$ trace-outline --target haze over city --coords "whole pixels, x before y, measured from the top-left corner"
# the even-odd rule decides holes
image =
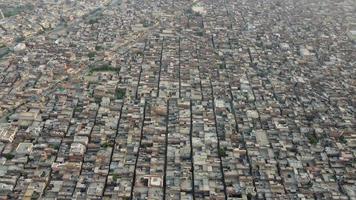
[[[0,199],[48,200],[63,199],[176,200],[351,200],[356,199],[356,126],[355,110],[356,100],[356,3],[352,0],[0,0]]]

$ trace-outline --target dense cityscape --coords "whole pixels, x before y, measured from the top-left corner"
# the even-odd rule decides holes
[[[355,0],[121,0],[0,0],[0,199],[51,199],[194,200],[270,200],[274,199],[327,200],[352,200],[356,199],[356,7]]]

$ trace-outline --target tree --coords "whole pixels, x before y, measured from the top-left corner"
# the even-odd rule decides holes
[[[126,93],[126,89],[120,88],[119,87],[116,91],[115,97],[117,98],[115,99],[123,99],[124,98]]]
[[[14,158],[15,156],[13,154],[7,153],[9,154],[5,154],[4,157],[7,159],[5,160],[10,160]]]
[[[93,59],[95,56],[95,52],[89,52],[88,55],[89,59]]]
[[[7,115],[5,118],[8,123],[10,120],[10,115]]]
[[[223,148],[219,148],[219,149],[218,153],[220,157],[226,157],[227,155],[226,150],[228,149],[225,147]]]
[[[312,144],[314,145],[318,143],[318,138],[314,135],[316,134],[308,134],[308,136],[307,137],[311,145]]]
[[[56,144],[52,147],[56,150],[59,150],[60,146],[60,144]]]
[[[118,178],[118,175],[117,174],[113,174],[113,181],[115,181],[116,182]]]
[[[224,63],[220,63],[219,66],[220,69],[226,69],[226,64]]]
[[[91,25],[97,23],[98,21],[98,19],[90,19],[89,21],[89,25],[90,23]]]
[[[111,72],[109,71],[115,72],[119,72],[119,68],[112,67],[111,65],[103,65],[98,67],[92,66],[90,68],[90,73],[95,72]]]
[[[113,146],[112,142],[103,142],[105,143],[101,144],[101,147],[105,148],[109,147],[113,147]]]
[[[96,51],[98,51],[102,49],[103,48],[99,45],[96,45],[95,48]]]
[[[204,34],[204,32],[200,30],[196,32],[196,35],[202,37]]]
[[[347,142],[347,141],[343,135],[339,137],[339,141],[342,143],[346,144]]]

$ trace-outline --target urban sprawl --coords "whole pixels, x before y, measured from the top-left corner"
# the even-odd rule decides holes
[[[327,200],[356,200],[356,9],[355,0],[77,0],[0,0],[0,199],[51,199],[203,200],[270,200],[274,199]]]

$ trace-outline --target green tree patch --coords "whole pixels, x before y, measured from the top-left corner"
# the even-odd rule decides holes
[[[116,99],[123,99],[124,98],[126,93],[126,89],[121,88],[117,88],[119,89],[116,89],[115,96]]]

